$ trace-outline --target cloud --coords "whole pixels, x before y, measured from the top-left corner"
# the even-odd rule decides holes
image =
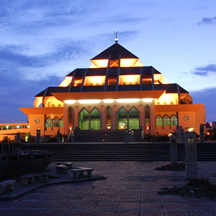
[[[204,19],[203,17],[201,21],[196,24],[200,25],[211,25],[216,24],[216,17],[210,18],[204,17]]]
[[[194,69],[196,70],[191,73],[197,75],[202,76],[208,76],[213,74],[216,73],[216,64],[211,64],[207,65],[203,67],[198,67]]]
[[[70,61],[75,60],[79,58],[83,55],[89,54],[88,42],[84,41],[65,39],[56,41],[54,44],[50,44],[51,49],[47,49],[47,52],[42,51],[42,54],[37,52],[35,53],[31,50],[33,45],[31,44],[9,45],[4,46],[0,47],[0,66],[1,64],[0,73],[6,74],[10,76],[15,73],[21,75],[22,79],[33,80],[33,81],[46,79],[47,77],[54,76],[62,76],[62,79],[66,73],[71,70],[70,68]]]
[[[216,88],[205,88],[207,89],[203,89],[200,91],[191,91],[190,94],[193,98],[193,103],[196,104],[205,104],[206,110],[206,121],[210,122],[215,121],[216,121],[215,103],[215,100],[214,100],[216,93]]]

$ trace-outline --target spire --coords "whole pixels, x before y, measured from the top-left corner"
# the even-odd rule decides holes
[[[117,34],[120,32],[117,31],[116,33],[114,30],[114,32],[116,35],[115,42],[118,43],[118,41]]]

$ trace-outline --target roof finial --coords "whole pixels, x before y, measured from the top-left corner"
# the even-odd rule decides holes
[[[114,32],[116,35],[115,42],[118,43],[118,41],[117,34],[120,32],[117,31],[116,33],[114,30]]]

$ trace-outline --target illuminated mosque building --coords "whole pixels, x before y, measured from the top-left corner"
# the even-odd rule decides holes
[[[141,134],[148,135],[167,135],[175,131],[179,126],[185,130],[194,131],[199,134],[200,124],[205,124],[205,109],[204,104],[193,104],[193,100],[188,91],[175,83],[169,83],[167,79],[158,71],[153,66],[144,66],[140,63],[139,58],[119,44],[117,37],[115,43],[111,46],[91,59],[92,65],[88,68],[79,68],[66,75],[65,78],[58,87],[49,87],[39,93],[35,96],[34,107],[28,108],[20,108],[28,117],[27,127],[23,128],[21,123],[20,129],[25,129],[31,136],[35,136],[38,128],[41,132],[41,136],[55,136],[59,130],[61,134],[68,136],[69,132],[76,131],[85,132],[86,134],[98,132],[105,133],[117,132],[121,133],[126,129],[131,129],[139,136],[137,140],[141,139]],[[0,124],[0,133],[4,131],[5,124]],[[11,126],[14,131],[15,127]]]

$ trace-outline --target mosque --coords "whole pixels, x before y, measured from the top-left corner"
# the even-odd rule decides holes
[[[175,83],[171,83],[157,70],[151,66],[144,66],[140,61],[138,57],[119,44],[116,36],[115,43],[94,57],[90,60],[92,64],[89,68],[78,68],[67,74],[58,87],[48,87],[35,96],[34,107],[19,109],[27,115],[28,123],[24,125],[20,123],[18,129],[15,124],[9,125],[10,131],[16,131],[24,129],[24,133],[34,137],[40,128],[42,137],[51,136],[55,136],[58,131],[66,136],[71,132],[78,130],[87,134],[96,132],[101,133],[121,132],[126,129],[130,129],[136,132],[141,139],[147,135],[167,135],[173,132],[179,127],[183,128],[186,131],[194,131],[199,134],[200,124],[205,124],[205,109],[204,104],[193,104],[193,100],[188,91]],[[7,124],[0,124],[0,134],[7,131],[8,132]]]

